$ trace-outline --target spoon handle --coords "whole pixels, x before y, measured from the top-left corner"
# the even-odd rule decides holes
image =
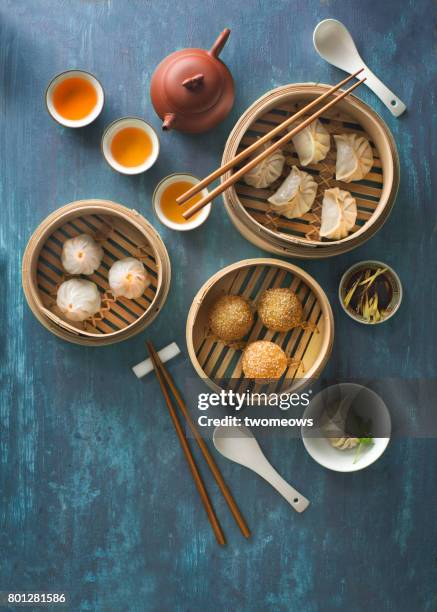
[[[310,502],[287,482],[279,474],[267,460],[265,463],[256,465],[255,471],[266,480],[287,500],[294,510],[300,513],[304,511],[308,507]]]
[[[406,109],[406,105],[382,82],[366,65],[363,72],[363,75],[366,79],[365,83],[381,100],[395,117],[399,117]]]

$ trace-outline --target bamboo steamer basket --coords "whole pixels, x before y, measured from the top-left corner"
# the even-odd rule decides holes
[[[256,258],[237,262],[217,272],[203,285],[195,297],[188,315],[186,329],[186,340],[190,359],[198,375],[215,391],[232,388],[236,392],[243,393],[251,382],[244,378],[242,372],[242,350],[225,344],[212,336],[209,330],[209,312],[212,305],[220,296],[228,294],[242,295],[255,305],[265,288],[289,287],[295,291],[303,305],[304,320],[311,325],[307,329],[296,328],[286,333],[273,332],[264,327],[256,314],[254,324],[244,343],[248,343],[258,340],[270,340],[278,344],[295,363],[290,365],[282,378],[267,385],[257,385],[264,393],[295,392],[302,389],[321,373],[329,358],[332,348],[334,336],[334,324],[332,312],[328,299],[322,288],[310,275],[300,268],[285,261],[267,258]]]
[[[28,243],[23,257],[22,270],[23,289],[30,308],[40,322],[50,331],[59,337],[76,344],[97,346],[110,344],[127,339],[143,331],[155,318],[163,307],[170,287],[171,269],[168,253],[158,233],[139,213],[111,201],[93,199],[73,202],[57,210],[47,217],[35,231]],[[82,233],[90,234],[100,242],[105,253],[101,266],[91,275],[81,276],[96,283],[101,293],[102,307],[99,313],[84,322],[72,322],[65,318],[56,305],[56,290],[63,281],[72,277],[63,270],[61,262],[62,245],[68,239]],[[108,284],[108,270],[115,261],[129,256],[139,258],[144,264],[151,282],[141,297],[135,300],[113,296]]]
[[[268,189],[255,189],[240,181],[224,192],[225,207],[233,223],[243,236],[258,246],[276,254],[305,258],[329,257],[346,252],[362,244],[376,233],[382,226],[391,212],[399,186],[399,160],[393,136],[380,116],[357,97],[350,95],[319,118],[330,134],[356,133],[369,139],[374,154],[374,165],[365,180],[348,183],[335,180],[336,151],[333,143],[326,159],[318,163],[302,168],[312,174],[319,186],[318,193],[313,208],[300,219],[270,216],[267,199],[275,190],[293,165],[301,167],[291,142],[283,149],[287,160],[282,177]],[[242,150],[303,106],[326,91],[330,86],[309,83],[283,86],[269,92],[259,99],[244,113],[231,132],[225,147],[222,163],[226,163]],[[318,233],[324,189],[336,186],[351,192],[356,199],[358,211],[357,222],[353,230],[346,238],[339,240],[319,240]],[[221,181],[229,177],[231,173],[226,173]]]

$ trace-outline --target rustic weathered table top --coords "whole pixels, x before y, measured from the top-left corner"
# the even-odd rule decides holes
[[[343,74],[322,61],[312,48],[312,30],[322,18],[337,17],[350,28],[365,59],[408,106],[408,113],[395,120],[369,90],[361,89],[359,95],[381,113],[393,132],[401,158],[401,185],[394,211],[384,228],[367,245],[334,260],[296,263],[315,276],[330,297],[336,320],[335,347],[326,373],[335,376],[437,377],[435,286],[437,275],[435,177],[437,40],[435,3],[424,0],[409,3],[364,1],[223,1],[76,0],[1,0],[0,5],[0,229],[2,388],[0,412],[0,589],[68,591],[74,610],[220,610],[328,612],[332,610],[430,611],[436,609],[437,501],[435,478],[437,447],[435,440],[401,440],[393,442],[382,459],[364,472],[346,476],[326,471],[311,460],[298,439],[269,438],[263,447],[274,466],[313,502],[309,510],[299,517],[270,487],[253,474],[218,457],[219,464],[254,532],[251,541],[244,541],[214,486],[209,487],[230,543],[223,550],[217,546],[182,456],[154,377],[138,383],[129,367],[145,357],[144,334],[123,344],[97,350],[71,345],[54,338],[37,322],[25,303],[20,280],[21,255],[33,230],[48,213],[73,200],[92,197],[107,198],[137,209],[158,228],[172,257],[173,277],[169,300],[147,335],[160,347],[175,339],[185,351],[185,318],[195,292],[209,276],[228,263],[264,254],[239,236],[217,200],[207,226],[186,236],[164,229],[152,215],[151,194],[158,180],[173,171],[188,171],[202,177],[217,166],[229,131],[245,108],[268,89],[290,82],[337,82]],[[152,171],[134,179],[113,173],[101,157],[99,143],[103,127],[116,117],[129,114],[144,116],[159,128],[149,99],[149,82],[155,66],[169,52],[187,46],[209,47],[226,25],[233,30],[221,57],[232,70],[238,90],[232,115],[213,133],[192,137],[171,132],[162,136],[161,156]],[[392,321],[374,330],[354,324],[340,312],[336,295],[340,275],[353,262],[370,257],[385,260],[399,272],[405,288],[404,306]],[[62,129],[49,118],[43,102],[44,88],[55,73],[75,66],[95,73],[104,85],[107,99],[102,117],[91,127],[77,131]],[[193,373],[186,357],[170,367],[178,380]]]

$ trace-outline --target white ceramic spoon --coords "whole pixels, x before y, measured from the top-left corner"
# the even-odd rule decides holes
[[[252,470],[269,482],[290,504],[299,513],[303,512],[309,505],[309,501],[284,480],[267,460],[251,431],[246,426],[219,426],[214,430],[213,439],[215,447],[223,456]]]
[[[316,27],[313,34],[313,40],[314,46],[319,55],[328,62],[337,67],[349,73],[353,73],[361,68],[365,68],[358,78],[366,77],[365,83],[381,100],[384,103],[394,116],[398,117],[406,110],[406,106],[366,65],[359,54],[350,32],[342,23],[334,19],[327,19],[320,22]]]

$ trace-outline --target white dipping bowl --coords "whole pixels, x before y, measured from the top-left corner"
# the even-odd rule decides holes
[[[68,70],[54,77],[47,87],[45,99],[48,112],[56,122],[65,127],[76,128],[80,128],[90,124],[99,116],[103,108],[104,102],[104,91],[100,82],[91,74],[85,71],[79,70]],[[91,83],[95,90],[97,95],[97,100],[96,104],[90,113],[84,118],[77,120],[73,120],[67,119],[58,113],[53,102],[53,93],[56,87],[63,81],[72,77],[79,77],[84,79]]]
[[[354,403],[354,409],[358,415],[370,419],[376,431],[387,432],[389,437],[374,438],[372,446],[364,446],[356,463],[354,463],[356,448],[345,450],[340,450],[333,447],[328,438],[318,433],[318,427],[303,426],[301,430],[302,439],[307,452],[315,461],[325,468],[339,472],[354,472],[364,469],[376,461],[384,452],[389,442],[391,433],[391,419],[388,409],[381,397],[370,389],[354,383],[340,383],[324,389],[313,398],[303,414],[304,419],[313,418],[315,424],[320,422],[320,418],[324,410],[333,402],[337,402],[350,394],[360,397],[360,401]],[[360,410],[365,406],[365,413]]]
[[[161,207],[161,198],[164,191],[170,184],[181,181],[190,182],[193,186],[200,182],[200,179],[190,174],[184,173],[176,173],[168,176],[161,180],[155,189],[152,200],[155,213],[162,224],[173,230],[180,231],[189,231],[195,229],[204,223],[210,214],[211,206],[211,202],[207,205],[195,216],[183,223],[176,223],[167,218],[164,214]],[[205,187],[201,193],[203,197],[208,196],[208,191]]]
[[[158,157],[160,149],[160,143],[157,134],[151,125],[142,119],[137,117],[124,117],[114,121],[106,127],[102,137],[101,146],[102,154],[109,165],[115,170],[126,175],[134,175],[142,173],[150,169],[154,164]],[[130,167],[121,165],[114,159],[111,149],[111,144],[114,137],[117,133],[126,128],[137,128],[144,131],[149,137],[152,143],[152,151],[149,157],[140,165]]]

